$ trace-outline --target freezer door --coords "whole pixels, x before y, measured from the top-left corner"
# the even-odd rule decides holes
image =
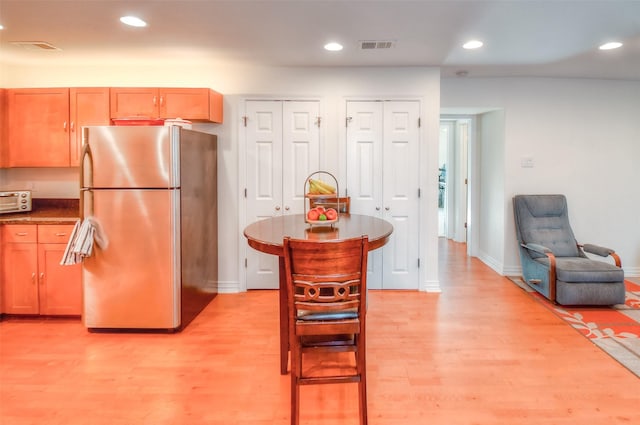
[[[179,127],[147,126],[91,126],[83,128],[83,147],[81,181],[81,188],[168,188],[179,187]]]
[[[180,285],[179,190],[93,190],[85,193],[85,211],[92,209],[99,237],[106,239],[106,246],[100,247],[94,244],[94,253],[83,261],[84,312],[83,319],[87,328],[174,329],[180,327]]]

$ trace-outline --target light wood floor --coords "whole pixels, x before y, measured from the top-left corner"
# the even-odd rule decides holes
[[[441,241],[441,293],[395,292],[371,291],[368,313],[368,404],[371,425],[457,425],[640,424],[640,380],[508,281],[477,260],[464,257],[464,245]],[[176,334],[89,334],[77,320],[0,321],[0,424],[118,425],[123,424],[225,424],[280,425],[289,424],[289,377],[278,374],[277,295],[275,291],[255,291],[239,294],[219,295],[183,332]],[[357,424],[355,384],[302,387],[302,424]]]

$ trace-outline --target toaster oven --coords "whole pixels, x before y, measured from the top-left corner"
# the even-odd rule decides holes
[[[32,210],[32,199],[30,191],[4,191],[0,193],[0,213],[4,213],[27,212]]]

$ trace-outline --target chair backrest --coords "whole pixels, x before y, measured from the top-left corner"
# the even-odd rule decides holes
[[[283,241],[290,319],[318,319],[323,317],[334,318],[363,318],[366,310],[366,287],[368,238],[364,236],[340,241],[315,241],[291,239],[287,237]]]
[[[567,202],[564,195],[516,195],[513,199],[514,216],[516,228],[516,235],[519,243],[534,243],[550,248],[556,257],[578,257],[583,255],[579,249],[573,232],[569,223]],[[540,254],[536,256],[544,256]]]
[[[310,199],[310,207],[313,208],[317,206],[322,206],[326,208],[335,208],[339,213],[343,213],[350,214],[350,197],[340,197],[326,198],[314,198]]]

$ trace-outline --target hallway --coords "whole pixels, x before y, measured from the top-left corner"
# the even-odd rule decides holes
[[[407,291],[370,291],[368,315],[368,368],[369,424],[374,425],[462,425],[621,424],[640,423],[638,404],[640,380],[512,284],[479,261],[465,256],[465,245],[440,239],[440,274],[442,294]],[[11,319],[0,322],[0,425],[45,424],[75,425],[204,424],[289,425],[289,377],[278,374],[278,319],[276,290],[219,295],[181,334],[122,333],[88,333],[78,320]],[[356,385],[327,385],[302,388],[302,424],[357,425]]]

